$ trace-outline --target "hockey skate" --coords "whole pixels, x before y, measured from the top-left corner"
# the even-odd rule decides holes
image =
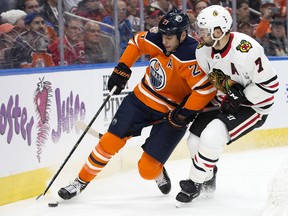
[[[202,186],[201,193],[201,197],[202,195],[208,198],[212,198],[214,195],[214,193],[216,189],[216,177],[218,169],[216,165],[213,170],[213,175],[212,179],[209,180],[204,182]]]
[[[163,170],[161,175],[155,179],[156,182],[158,187],[163,194],[168,194],[171,190],[171,181],[165,168],[164,166],[163,169]]]
[[[62,188],[58,191],[58,194],[62,199],[67,200],[68,200],[74,197],[82,192],[86,187],[89,183],[90,182],[85,182],[81,181],[78,177],[76,179],[67,186]]]
[[[180,207],[184,204],[186,203],[190,203],[191,201],[199,196],[202,188],[202,184],[193,182],[191,179],[187,179],[189,180],[181,180],[180,183],[181,191],[177,194],[176,199],[176,207]]]

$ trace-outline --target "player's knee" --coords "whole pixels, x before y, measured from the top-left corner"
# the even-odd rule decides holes
[[[230,138],[228,131],[225,124],[222,121],[218,119],[215,119],[209,123],[203,131],[200,137],[201,145],[204,145],[205,147],[214,151],[217,151],[222,152],[224,148],[225,145],[229,142]]]
[[[161,172],[163,167],[162,163],[159,162],[145,152],[142,155],[141,159],[138,162],[138,169],[141,176],[143,178],[147,180],[152,180],[159,176]]]
[[[103,150],[109,154],[113,155],[115,154],[126,144],[127,138],[124,138],[122,139],[115,135],[109,132],[106,132],[101,138],[99,142],[99,144]]]
[[[199,146],[200,142],[200,138],[197,136],[191,133],[190,133],[188,138],[187,140],[187,144],[191,157],[193,158],[194,156],[198,151]]]

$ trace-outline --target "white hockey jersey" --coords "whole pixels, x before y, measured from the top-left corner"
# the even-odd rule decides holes
[[[279,83],[277,75],[271,64],[266,56],[262,47],[256,40],[242,33],[232,32],[230,35],[230,39],[226,47],[218,53],[214,48],[205,46],[199,44],[196,51],[196,58],[200,66],[207,74],[212,72],[213,68],[219,69],[231,77],[231,79],[242,85],[244,88],[245,97],[252,103],[242,104],[244,106],[250,106],[257,112],[261,114],[268,114],[274,102],[274,94],[278,91]],[[215,100],[219,103],[222,101],[224,94],[218,90]]]

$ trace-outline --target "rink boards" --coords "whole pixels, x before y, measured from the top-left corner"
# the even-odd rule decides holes
[[[96,67],[92,65],[67,68],[65,67],[15,71],[3,72],[0,77],[1,81],[0,135],[0,161],[1,165],[0,178],[1,191],[0,196],[0,205],[35,196],[43,192],[47,184],[63,162],[81,135],[82,131],[74,125],[77,120],[88,124],[93,117],[107,95],[107,81],[114,65],[104,64]],[[288,63],[287,59],[273,60],[271,60],[280,78],[280,87],[276,97],[275,107],[264,126],[259,130],[254,131],[226,148],[227,152],[288,145],[288,119],[287,115],[288,109],[288,75],[287,71]],[[149,128],[143,131],[143,135],[128,142],[126,147],[119,152],[104,171],[99,175],[104,176],[120,171],[136,168],[138,159],[141,153],[141,145],[149,132]],[[113,96],[94,123],[93,128],[102,133],[106,131],[108,125],[121,102],[128,92],[133,90],[134,86],[141,80],[147,63],[137,63],[132,69],[133,73],[126,89],[118,96]],[[72,179],[76,176],[87,156],[98,140],[87,133],[56,181],[61,181],[61,175],[71,175]],[[183,139],[169,160],[188,158],[189,154],[186,148],[186,139]]]

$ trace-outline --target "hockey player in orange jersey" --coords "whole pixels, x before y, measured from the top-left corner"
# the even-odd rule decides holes
[[[161,123],[153,125],[149,136],[142,146],[144,152],[138,162],[138,167],[141,177],[148,180],[155,180],[160,190],[164,194],[168,194],[171,189],[171,184],[170,179],[164,165],[167,160],[176,146],[185,134],[189,122],[194,119],[198,112],[203,108],[214,98],[216,89],[210,83],[207,76],[198,65],[195,59],[195,52],[198,42],[187,34],[190,25],[189,20],[187,15],[176,11],[170,11],[160,20],[157,31],[141,32],[136,34],[130,41],[118,64],[115,68],[108,82],[108,89],[111,90],[114,86],[118,86],[114,94],[120,94],[124,88],[132,72],[130,68],[142,54],[150,55],[150,61],[142,80],[124,99],[112,120],[107,132],[106,132],[92,151],[75,180],[67,186],[62,188],[58,191],[59,196],[64,199],[70,199],[78,194],[85,189],[88,183],[95,178],[110,160],[125,144],[129,138],[140,135],[143,128],[160,119],[166,119]]]

